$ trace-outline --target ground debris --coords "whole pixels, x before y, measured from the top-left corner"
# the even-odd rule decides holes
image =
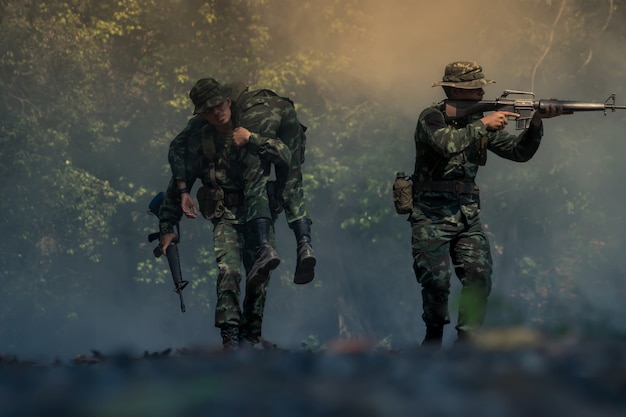
[[[77,354],[74,358],[72,362],[77,365],[92,365],[100,363],[106,360],[106,356],[99,351],[95,350],[91,350],[91,355],[83,354]]]
[[[4,366],[19,367],[39,367],[45,366],[35,361],[27,360],[23,360],[19,359],[16,355],[9,355],[7,356],[0,354],[0,367]]]
[[[254,349],[224,352],[219,345],[145,351],[143,355],[105,354],[94,349],[88,355],[77,355],[71,363],[45,367],[43,371],[31,362],[0,354],[0,399],[3,416],[63,415],[68,417],[91,415],[127,415],[140,416],[239,415],[272,416],[280,415],[349,417],[431,415],[445,417],[462,416],[553,417],[561,414],[570,417],[621,417],[626,415],[626,342],[618,340],[609,341],[553,340],[532,332],[518,329],[494,332],[482,343],[474,341],[437,350],[424,349],[384,350],[370,340],[338,340],[329,342],[327,349],[314,352],[284,350],[271,343]]]
[[[152,352],[144,351],[143,357],[146,359],[157,359],[164,358],[170,355],[170,354],[172,350],[171,348],[168,348],[164,350],[159,352]]]

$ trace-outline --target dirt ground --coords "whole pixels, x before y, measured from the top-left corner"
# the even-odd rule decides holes
[[[626,416],[626,342],[613,340],[593,341],[568,340],[548,341],[520,331],[486,335],[479,342],[437,350],[417,347],[404,351],[382,350],[365,341],[351,340],[336,341],[323,351],[287,351],[266,345],[265,349],[224,352],[217,347],[202,349],[146,352],[140,357],[124,354],[105,355],[96,351],[76,356],[70,363],[39,364],[16,356],[0,355],[0,416],[7,416],[259,416],[323,416],[352,417],[387,416],[442,416],[521,417],[566,416],[571,417]]]

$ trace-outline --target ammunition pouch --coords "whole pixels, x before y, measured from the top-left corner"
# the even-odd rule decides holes
[[[200,211],[204,218],[208,219],[208,220],[220,218],[224,215],[225,210],[244,205],[244,197],[243,192],[224,192],[221,188],[217,189],[205,186],[198,188],[197,197]]]
[[[282,199],[277,186],[276,181],[267,181],[267,193],[269,202],[270,210],[273,216],[276,216],[282,212],[283,208]]]
[[[220,218],[223,214],[225,209],[224,198],[224,191],[220,188],[216,189],[205,186],[201,186],[196,193],[200,211],[204,218],[210,220],[216,218]]]
[[[407,214],[412,212],[413,206],[413,184],[410,177],[405,175],[402,171],[396,174],[396,178],[393,184],[393,200],[396,212],[399,214]]]
[[[226,192],[224,195],[224,203],[227,208],[239,207],[244,205],[244,196],[243,192],[236,192],[232,193]]]

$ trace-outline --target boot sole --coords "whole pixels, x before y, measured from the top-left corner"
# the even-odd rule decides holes
[[[311,282],[314,278],[314,269],[316,265],[316,258],[312,257],[304,259],[300,264],[296,269],[296,272],[294,276],[294,283],[300,285],[306,284]]]
[[[251,272],[248,276],[249,277],[246,281],[246,286],[256,287],[263,284],[269,280],[269,273],[278,267],[280,263],[280,258],[274,258],[265,263],[262,267],[258,267],[258,269],[253,268]]]

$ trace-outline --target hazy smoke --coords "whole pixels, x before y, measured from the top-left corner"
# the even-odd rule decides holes
[[[302,8],[269,12],[285,35],[273,45],[279,51],[318,49],[348,59],[353,63],[333,81],[339,95],[344,85],[360,85],[363,96],[405,119],[406,151],[391,170],[413,170],[413,129],[420,110],[443,97],[441,89],[430,86],[441,78],[445,64],[457,60],[476,60],[483,66],[485,74],[498,82],[486,88],[486,98],[495,98],[505,89],[535,90],[538,99],[551,97],[602,102],[610,93],[617,92],[620,105],[626,102],[623,86],[624,64],[623,39],[613,38],[610,31],[617,18],[607,23],[610,2],[598,2],[596,14],[586,16],[581,28],[564,26],[576,9],[567,2],[464,1],[445,0],[436,2],[395,0],[359,2],[359,9],[340,11],[359,17],[361,33],[348,26],[340,29],[323,26],[325,10],[314,8],[315,2],[302,2]],[[626,173],[620,157],[626,112],[603,116],[599,113],[575,115],[546,121],[544,141],[535,159],[519,166],[490,154],[488,165],[479,172],[478,181],[483,190],[483,222],[489,226],[495,261],[494,287],[489,323],[526,322],[538,312],[526,310],[524,300],[510,298],[510,291],[520,285],[510,278],[521,266],[513,262],[515,255],[526,253],[566,258],[572,230],[565,230],[567,209],[555,214],[542,230],[527,230],[526,221],[530,214],[545,211],[546,202],[533,200],[536,194],[523,179],[524,175],[539,175],[543,181],[562,181],[562,195],[554,196],[575,211],[578,204],[601,207],[609,216],[604,223],[608,233],[602,243],[605,269],[591,271],[578,269],[555,277],[569,276],[570,282],[553,282],[549,299],[554,306],[543,320],[552,327],[584,320],[606,323],[623,332],[624,324],[611,318],[619,314],[626,289],[620,251],[626,234],[620,181]],[[268,299],[264,331],[267,338],[287,347],[298,347],[301,340],[314,333],[324,342],[341,332],[341,303],[357,305],[352,311],[362,316],[355,336],[382,337],[392,333],[400,336],[391,342],[400,346],[412,345],[423,335],[420,289],[412,274],[409,224],[397,217],[389,221],[389,235],[373,249],[371,242],[340,230],[328,235],[319,235],[325,217],[341,215],[325,200],[313,206],[315,245],[320,261],[317,273],[323,281],[303,288],[279,284],[280,276],[274,277]],[[91,310],[82,314],[88,324],[75,327],[76,339],[55,340],[52,326],[41,332],[48,343],[33,344],[26,335],[24,345],[7,347],[30,354],[52,351],[70,355],[93,348],[108,349],[118,346],[134,349],[155,349],[199,343],[220,343],[212,318],[191,310],[181,316],[171,284],[149,290],[162,292],[163,306],[146,306],[140,301],[145,287],[131,287],[126,299],[94,298]],[[285,259],[281,267],[282,279],[289,280],[295,251],[293,235],[281,217],[278,223],[278,250]],[[561,154],[573,146],[579,147],[579,159],[559,170]],[[300,301],[301,309],[285,317],[285,309],[277,301],[286,297]],[[519,188],[503,190],[500,185],[509,175],[520,175]],[[578,290],[580,307],[572,309],[563,287]],[[323,127],[309,133],[311,143],[325,136]],[[396,262],[392,270],[385,268],[382,259]],[[501,195],[506,195],[506,207],[498,206]],[[512,241],[524,242],[524,247],[510,247]],[[195,290],[214,294],[214,288],[200,288]],[[399,232],[407,236],[400,242],[394,238]],[[452,301],[459,290],[454,280]],[[583,39],[572,46],[566,39]],[[582,142],[584,137],[593,137],[594,141]],[[132,172],[118,175],[132,178]]]

